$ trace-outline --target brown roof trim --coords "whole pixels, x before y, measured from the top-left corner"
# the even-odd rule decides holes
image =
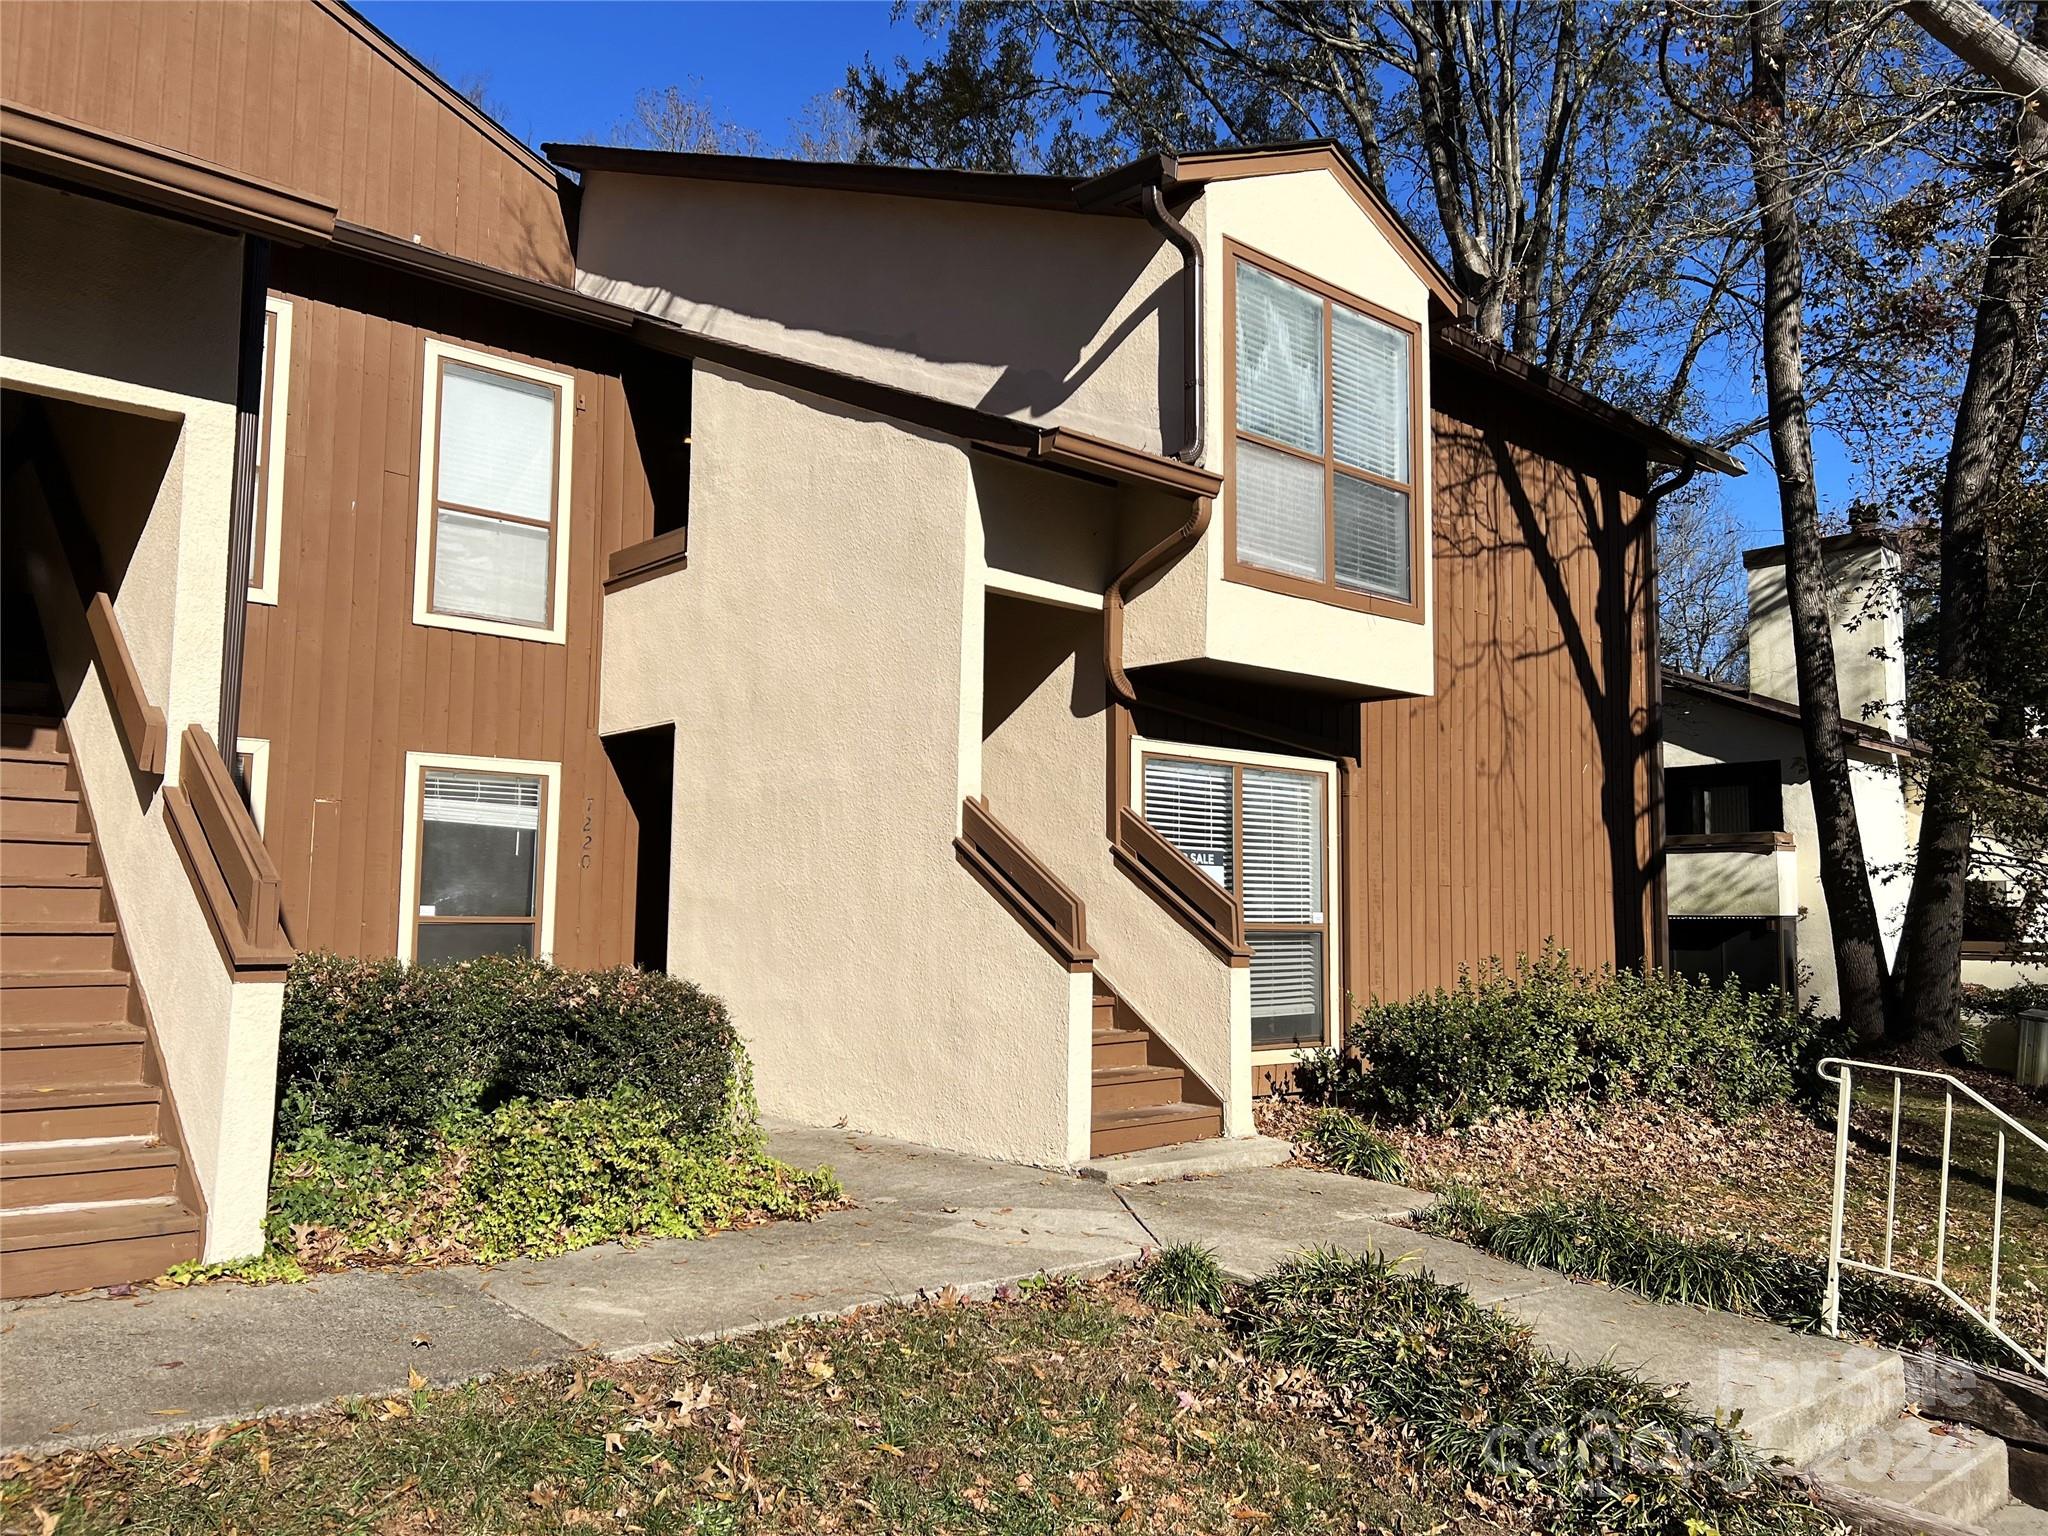
[[[1854,529],[1848,532],[1823,537],[1820,542],[1823,554],[1835,554],[1861,549],[1895,548],[1897,541],[1891,531]],[[1781,543],[1744,550],[1742,557],[1745,569],[1754,569],[1767,565],[1783,564],[1785,557],[1785,546]]]
[[[1722,450],[1681,438],[1628,411],[1563,380],[1501,346],[1484,340],[1468,330],[1444,327],[1432,337],[1434,352],[1452,362],[1472,369],[1528,395],[1555,403],[1592,419],[1645,445],[1652,460],[1670,465],[1691,462],[1735,477],[1746,474],[1745,466]]]
[[[1716,681],[1672,667],[1661,668],[1665,687],[1796,724],[1803,720],[1799,707],[1789,702],[1754,693],[1740,686]],[[1909,757],[1925,755],[1929,750],[1925,743],[1909,738],[1895,737],[1859,721],[1844,719],[1842,727],[1846,744]]]
[[[552,190],[560,181],[553,167],[540,155],[343,0],[313,0],[325,13],[427,90],[513,158],[527,171]]]
[[[332,244],[342,251],[535,309],[547,311],[578,322],[621,332],[629,331],[640,313],[557,285],[449,254],[427,245],[344,220],[335,221]]]
[[[34,172],[193,218],[292,243],[327,240],[335,227],[335,207],[292,190],[172,151],[11,102],[0,102],[0,162],[10,169]]]
[[[1333,175],[1452,315],[1461,314],[1465,303],[1453,280],[1413,230],[1370,181],[1347,150],[1335,141],[1324,138],[1281,145],[1236,147],[1184,154],[1178,158],[1177,183],[1196,187],[1209,182],[1323,169]]]
[[[1059,211],[1135,213],[1136,209],[1081,195],[1094,184],[1091,179],[1039,174],[993,172],[837,162],[808,162],[757,156],[663,151],[603,145],[548,142],[541,149],[554,164],[579,173],[612,172],[797,188],[952,200]]]

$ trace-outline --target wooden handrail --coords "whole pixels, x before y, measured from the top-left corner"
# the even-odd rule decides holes
[[[85,610],[95,661],[108,695],[114,718],[136,772],[152,776],[163,776],[167,762],[167,727],[163,711],[149,700],[108,593],[99,590],[90,597]]]
[[[606,589],[633,584],[668,571],[684,569],[687,565],[687,528],[679,528],[612,552],[608,557],[605,581]]]
[[[1092,968],[1096,956],[1086,939],[1085,903],[993,816],[986,799],[967,798],[963,803],[961,836],[955,839],[956,850],[1057,957],[1076,970]]]
[[[1119,807],[1113,851],[1117,862],[1233,965],[1248,964],[1252,953],[1246,942],[1241,904],[1235,894],[1221,886],[1129,807]]]
[[[193,723],[181,737],[180,783],[164,790],[166,816],[226,960],[236,971],[283,969],[294,956],[282,924],[280,904],[281,877],[209,733]]]

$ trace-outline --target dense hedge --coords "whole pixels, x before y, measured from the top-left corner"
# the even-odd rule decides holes
[[[1718,987],[1665,971],[1581,971],[1561,952],[1547,951],[1539,960],[1521,959],[1512,973],[1496,962],[1462,976],[1457,988],[1357,1009],[1340,1050],[1313,1055],[1297,1071],[1297,1083],[1309,1099],[1400,1123],[1439,1127],[1482,1120],[1502,1112],[1629,1098],[1688,1105],[1724,1119],[1792,1096],[1833,1041],[1834,1028],[1793,1009],[1781,993],[1746,993],[1733,981]]]
[[[724,1003],[684,979],[639,970],[569,971],[526,957],[492,956],[454,964],[407,966],[394,962],[309,953],[296,961],[287,980],[279,1058],[280,1143],[289,1143],[308,1130],[417,1150],[445,1123],[523,1098],[544,1101],[603,1097],[628,1084],[666,1105],[680,1134],[698,1138],[722,1136],[734,1124],[745,1093],[743,1054]]]

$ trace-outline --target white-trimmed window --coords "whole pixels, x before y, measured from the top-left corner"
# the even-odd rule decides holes
[[[1187,858],[1226,889],[1241,893],[1247,942],[1253,951],[1251,970],[1252,1047],[1258,1053],[1285,1053],[1334,1042],[1336,902],[1330,886],[1334,864],[1334,772],[1322,763],[1273,755],[1141,742],[1137,745],[1139,813]]]
[[[266,298],[260,411],[256,445],[249,601],[275,605],[278,601],[285,466],[285,442],[289,416],[293,307],[289,300],[273,295]]]
[[[239,767],[250,812],[260,834],[265,830],[270,756],[269,740],[238,736],[236,745]]]
[[[430,339],[425,343],[414,618],[420,624],[557,643],[565,640],[574,376]]]
[[[490,953],[520,953],[545,957],[552,953],[560,772],[558,763],[408,752],[404,833],[400,870],[399,957],[422,963],[467,959]]]

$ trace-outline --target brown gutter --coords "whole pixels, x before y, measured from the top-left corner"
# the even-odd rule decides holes
[[[324,243],[334,232],[336,208],[285,187],[216,166],[189,156],[11,102],[0,102],[0,161],[7,169],[37,172],[203,221],[290,243]]]
[[[1158,183],[1144,185],[1139,194],[1141,210],[1148,223],[1181,253],[1183,260],[1184,421],[1181,446],[1174,456],[1183,463],[1200,464],[1205,446],[1203,326],[1203,260],[1201,242],[1166,207]]]

